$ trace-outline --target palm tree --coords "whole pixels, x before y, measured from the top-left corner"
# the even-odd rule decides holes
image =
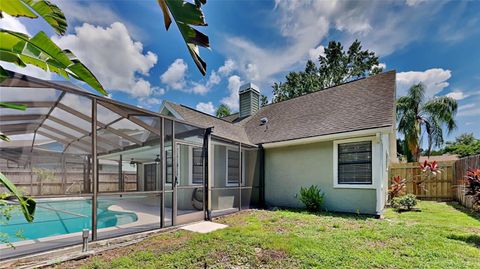
[[[449,133],[457,127],[454,119],[457,109],[457,103],[455,99],[446,96],[436,97],[425,102],[425,88],[423,84],[419,83],[411,87],[408,92],[407,96],[400,97],[397,101],[397,109],[398,131],[403,134],[405,139],[407,148],[410,151],[411,159],[407,160],[417,162],[420,156],[421,151],[420,147],[423,134],[422,130],[426,132],[428,140],[428,156],[433,146],[439,146],[443,144],[443,127],[446,127]]]
[[[216,112],[216,117],[220,118],[231,115],[231,111],[229,107],[227,105],[223,104],[221,104],[218,108]]]

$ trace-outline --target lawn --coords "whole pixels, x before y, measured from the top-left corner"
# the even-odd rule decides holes
[[[163,233],[135,245],[100,254],[85,260],[70,262],[58,265],[57,268],[68,268],[80,266],[84,268],[272,268],[420,268],[480,268],[480,217],[463,211],[457,205],[432,202],[419,202],[420,212],[406,212],[400,214],[389,210],[383,220],[362,216],[325,213],[315,215],[304,212],[286,211],[268,211],[258,210],[246,211],[217,219],[217,222],[228,224],[229,228],[208,234],[196,234],[182,230]]]

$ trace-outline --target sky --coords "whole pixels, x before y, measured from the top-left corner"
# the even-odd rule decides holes
[[[385,70],[397,70],[397,96],[404,95],[411,85],[420,82],[425,83],[427,99],[446,95],[457,99],[459,107],[456,117],[458,128],[445,137],[451,141],[460,133],[473,132],[476,137],[480,137],[480,32],[480,1],[439,1],[417,0],[378,1],[242,0],[209,0],[203,8],[208,26],[196,28],[209,36],[211,49],[200,49],[201,56],[207,63],[207,74],[204,78],[197,69],[176,26],[165,31],[162,14],[156,0],[89,1],[53,0],[66,14],[69,26],[66,36],[57,36],[44,21],[6,16],[0,20],[0,27],[32,35],[43,30],[63,49],[70,49],[97,77],[109,93],[111,98],[158,112],[162,100],[169,100],[212,114],[221,103],[238,111],[238,89],[243,83],[252,82],[258,85],[262,93],[272,100],[272,82],[282,81],[288,72],[302,70],[308,59],[316,60],[330,40],[340,41],[346,49],[355,39],[360,40],[364,48],[375,52]],[[2,62],[4,68],[45,79],[60,80],[59,76],[33,67],[21,68]],[[86,88],[85,84],[71,79],[75,83]]]

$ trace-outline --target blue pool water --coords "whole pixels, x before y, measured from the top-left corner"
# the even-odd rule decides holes
[[[82,200],[75,200],[37,201],[37,205],[34,222],[30,223],[26,222],[20,210],[16,210],[12,211],[12,219],[6,220],[0,216],[0,232],[8,235],[9,242],[14,242],[22,240],[35,239],[51,236],[73,233],[81,231],[86,228],[91,230],[91,209],[92,207],[90,198]],[[119,212],[108,210],[108,207],[115,204],[115,200],[103,200],[98,200],[97,215],[97,227],[100,229],[129,223],[137,221],[137,215],[129,212]],[[16,236],[19,232],[22,237]]]

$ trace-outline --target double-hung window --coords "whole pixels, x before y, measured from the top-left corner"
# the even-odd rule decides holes
[[[345,185],[373,185],[372,162],[372,141],[357,141],[359,142],[339,143],[337,145],[337,176],[336,178],[338,186]]]

